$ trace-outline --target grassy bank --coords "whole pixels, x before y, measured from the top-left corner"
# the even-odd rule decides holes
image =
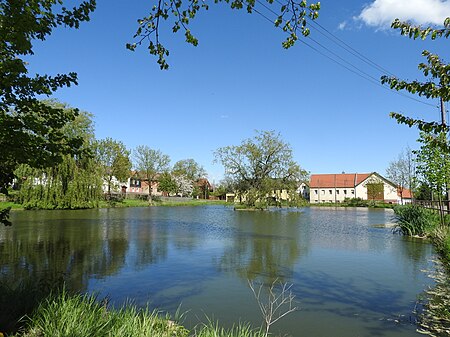
[[[446,336],[450,335],[450,226],[450,215],[445,216],[445,223],[441,223],[439,214],[435,211],[423,208],[417,205],[406,205],[404,206],[398,206],[394,208],[396,219],[396,231],[404,235],[426,237],[431,239],[439,255],[439,259],[435,263],[435,269],[429,273],[435,282],[435,286],[425,291],[425,300],[424,307],[418,318],[419,329],[422,333],[434,336]]]
[[[179,201],[175,199],[169,200],[162,200],[155,198],[150,205],[147,200],[137,199],[125,199],[119,202],[110,203],[102,202],[101,207],[136,207],[159,206],[193,206],[216,205],[227,205],[226,201],[214,200],[194,199],[188,200],[182,199]]]
[[[151,206],[193,206],[216,205],[229,205],[225,201],[217,200],[210,200],[196,199],[179,201],[175,200],[168,201],[164,201],[156,199],[152,202]],[[136,199],[123,199],[125,200],[112,202],[102,201],[99,204],[99,208],[120,207],[148,207],[150,203],[146,200]],[[0,202],[0,209],[3,209],[9,207],[13,210],[24,210],[23,205],[12,202]]]
[[[79,337],[110,337],[114,336],[137,337],[143,336],[162,337],[186,337],[190,336],[201,337],[263,337],[264,333],[259,329],[253,329],[247,324],[240,324],[230,329],[223,329],[216,323],[210,322],[206,324],[202,324],[190,331],[174,321],[167,315],[163,315],[158,312],[147,309],[139,309],[133,305],[126,305],[119,309],[109,309],[105,303],[98,302],[93,295],[70,295],[64,291],[56,297],[51,296],[40,304],[34,314],[22,321],[23,325],[21,331],[11,336],[18,337],[51,337],[56,336]]]

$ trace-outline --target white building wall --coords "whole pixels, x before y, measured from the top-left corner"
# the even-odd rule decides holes
[[[312,188],[310,191],[310,203],[342,203],[347,198],[355,198],[355,188],[339,188],[329,187],[327,188]]]
[[[364,183],[363,183],[356,186],[355,191],[355,196],[354,194],[353,198],[359,198],[363,200],[368,200],[367,189]]]
[[[400,197],[399,197],[397,192],[397,188],[389,184],[384,183],[384,198],[386,202],[398,202],[400,201]]]

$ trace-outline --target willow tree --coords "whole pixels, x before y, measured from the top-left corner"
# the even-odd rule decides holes
[[[293,160],[293,153],[290,145],[282,140],[280,134],[273,131],[256,131],[256,137],[242,141],[240,145],[235,145],[219,148],[215,153],[215,160],[221,163],[225,169],[225,174],[227,178],[233,180],[236,191],[241,199],[247,206],[262,208],[267,207],[269,198],[277,191],[283,190],[294,191],[298,188],[298,182],[308,174]]]
[[[19,200],[25,208],[54,209],[68,209],[97,207],[102,195],[102,177],[98,162],[93,153],[94,131],[90,113],[85,112],[79,112],[74,121],[65,126],[61,131],[66,137],[74,137],[83,141],[80,151],[77,155],[64,154],[57,164],[50,167],[35,167],[25,164],[20,165],[14,172],[17,177],[17,184],[19,188]],[[53,105],[69,113],[72,108],[60,103],[53,102],[45,104]]]

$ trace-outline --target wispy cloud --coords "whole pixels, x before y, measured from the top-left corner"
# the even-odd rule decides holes
[[[341,22],[338,26],[339,31],[340,30],[344,30],[345,29],[347,25],[347,21],[345,21]]]
[[[394,19],[398,18],[402,21],[409,21],[418,24],[424,25],[431,24],[442,25],[446,17],[450,17],[450,0],[376,0],[364,7],[361,13],[355,19],[363,21],[366,25],[382,28],[388,28]]]

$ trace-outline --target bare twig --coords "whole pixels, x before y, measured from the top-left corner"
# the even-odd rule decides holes
[[[295,297],[291,289],[293,284],[281,283],[276,279],[269,287],[267,290],[267,299],[262,296],[264,285],[262,284],[257,288],[252,281],[248,280],[248,284],[254,295],[264,320],[265,330],[265,337],[269,336],[270,327],[279,320],[288,314],[297,310],[297,306],[293,306]],[[276,287],[278,283],[281,287],[280,288]]]

